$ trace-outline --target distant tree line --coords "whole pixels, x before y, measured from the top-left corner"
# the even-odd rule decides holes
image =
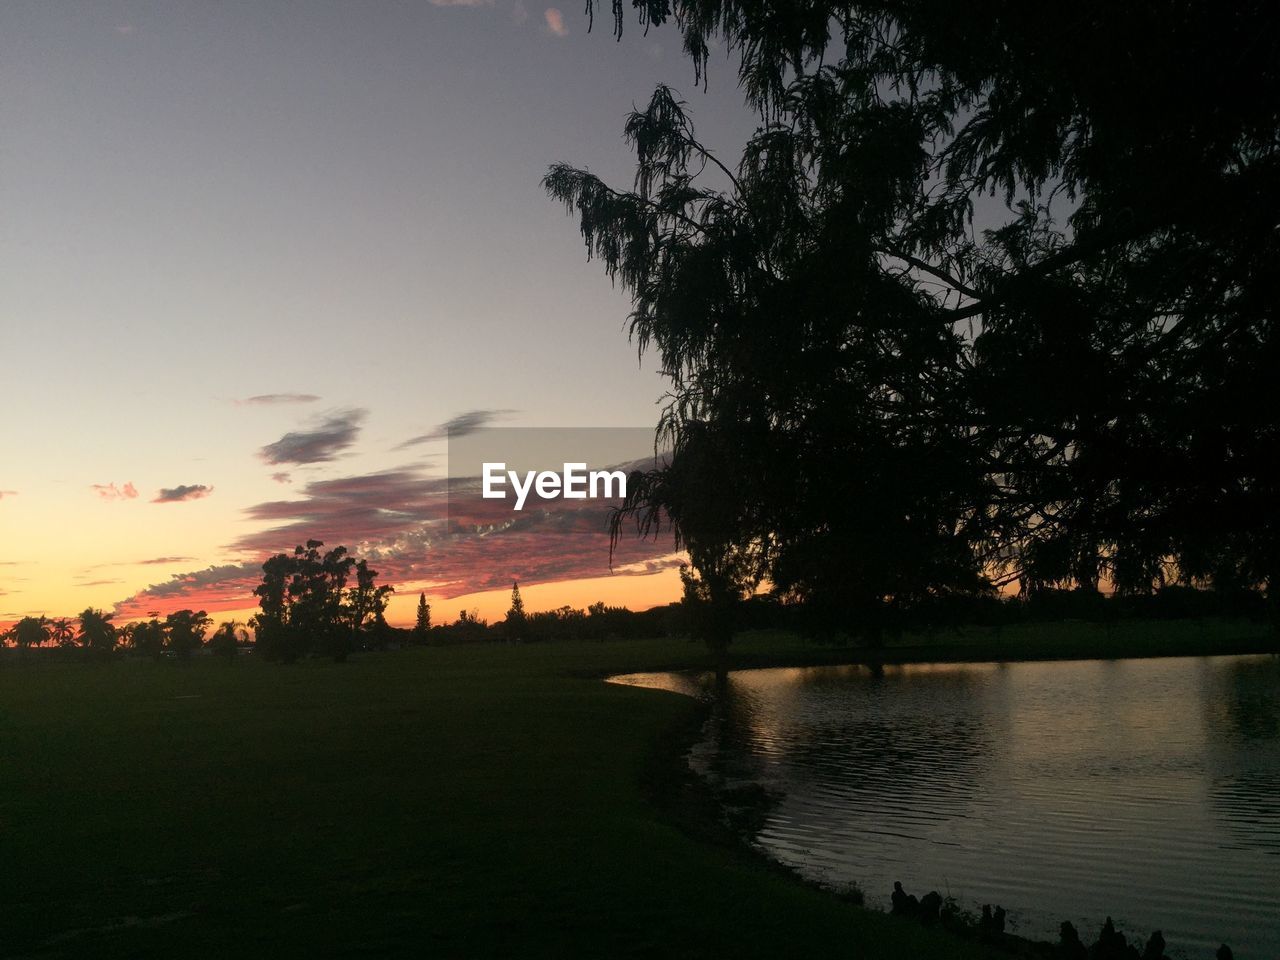
[[[122,625],[114,624],[114,614],[88,607],[75,618],[50,618],[46,616],[25,616],[0,635],[0,641],[11,645],[21,653],[34,648],[52,647],[98,658],[108,657],[119,652],[156,659],[169,657],[185,660],[204,647],[216,656],[233,657],[251,642],[243,624],[236,621],[223,621],[211,636],[208,632],[213,620],[206,612],[184,609],[170,613],[163,620],[156,616]]]
[[[611,606],[598,602],[581,609],[565,605],[548,611],[526,612],[517,582],[513,585],[511,606],[503,619],[492,623],[479,617],[475,611],[461,610],[456,621],[412,630],[409,642],[424,644],[448,644],[496,641],[529,643],[557,640],[602,641],[688,634],[689,630],[683,628],[680,603],[636,612],[625,607]]]
[[[491,622],[464,608],[453,621],[433,624],[431,604],[420,594],[413,628],[392,627],[384,618],[390,587],[376,585],[376,572],[340,548],[321,554],[319,541],[311,541],[291,555],[280,554],[264,562],[264,579],[256,591],[263,611],[246,624],[229,619],[216,627],[206,611],[185,609],[118,626],[111,613],[89,608],[75,618],[24,617],[0,634],[0,641],[22,652],[36,648],[56,648],[92,658],[120,654],[157,659],[186,659],[200,651],[227,658],[253,650],[270,661],[293,662],[308,656],[328,656],[341,661],[357,650],[486,642],[607,641],[667,636],[704,639],[713,628],[732,634],[754,630],[786,630],[844,642],[857,635],[825,630],[827,614],[775,593],[760,593],[735,602],[727,611],[717,609],[698,577],[687,566],[681,569],[684,593],[680,601],[638,612],[598,602],[581,609],[565,605],[548,611],[527,612],[517,582],[505,618]],[[1095,590],[1044,587],[1016,595],[943,595],[888,611],[883,621],[886,633],[1071,620],[1109,624],[1126,619],[1169,620],[1216,617],[1265,621],[1270,614],[1266,597],[1258,589],[1212,590],[1169,584],[1148,594],[1103,594]]]

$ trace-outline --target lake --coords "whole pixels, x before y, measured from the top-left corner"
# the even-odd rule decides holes
[[[1239,656],[1126,660],[766,669],[731,672],[725,689],[713,694],[712,678],[677,674],[637,674],[615,680],[712,698],[716,707],[688,761],[718,787],[761,784],[773,799],[752,839],[768,854],[812,879],[837,887],[856,882],[871,905],[886,908],[894,880],[918,896],[934,889],[974,911],[986,902],[1006,907],[1013,933],[1055,941],[1059,922],[1069,918],[1091,943],[1106,914],[1140,947],[1153,928],[1163,930],[1173,955],[1208,958],[1222,941],[1244,959],[1280,957],[1280,657]]]

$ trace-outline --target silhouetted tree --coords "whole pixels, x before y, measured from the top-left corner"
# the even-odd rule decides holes
[[[212,621],[205,611],[194,611],[186,609],[169,613],[166,619],[167,646],[179,659],[187,659],[203,645],[207,629]]]
[[[427,643],[431,626],[431,614],[430,607],[425,598],[425,593],[420,593],[416,614],[414,633],[414,640],[419,643]]]
[[[112,622],[114,614],[91,608],[87,608],[79,614],[80,627],[77,639],[81,647],[91,654],[105,656],[114,651],[118,632]]]
[[[31,646],[40,646],[47,642],[50,636],[50,625],[46,617],[25,616],[19,620],[3,635],[11,641],[18,650],[25,653]]]
[[[166,626],[157,619],[153,618],[148,621],[139,621],[130,625],[123,631],[129,648],[138,654],[160,660],[166,645]]]
[[[503,627],[505,635],[508,640],[522,640],[528,638],[527,621],[523,603],[519,589],[518,582],[513,582],[511,598],[511,605],[506,615]]]
[[[453,624],[437,627],[434,632],[438,632],[445,640],[460,642],[473,642],[504,635],[500,632],[495,636],[490,633],[487,621],[478,617],[478,611],[474,610],[468,611],[464,609],[460,611],[457,621]]]
[[[269,558],[263,565],[263,581],[255,590],[261,611],[253,620],[259,650],[266,659],[293,662],[306,654],[319,653],[343,661],[355,647],[359,630],[370,615],[380,618],[391,588],[374,585],[375,573],[349,555],[345,547],[340,546],[321,554],[322,541],[308,540],[305,546],[297,546],[293,555],[281,554]],[[346,584],[353,567],[357,573],[357,585],[348,592]]]
[[[62,617],[49,620],[49,639],[60,647],[67,647],[74,644],[76,632],[74,622],[68,618]]]
[[[711,508],[732,522],[713,525],[710,571],[694,556],[699,575],[711,585],[719,557],[810,606],[818,629],[850,629],[875,638],[895,610],[948,594],[981,595],[991,580],[1092,588],[1104,577],[1124,591],[1148,591],[1165,580],[1265,586],[1280,597],[1280,413],[1269,399],[1276,361],[1280,244],[1280,37],[1274,5],[1248,1],[1226,17],[1211,3],[1114,5],[1091,0],[1065,11],[1061,6],[822,3],[780,9],[734,0],[637,0],[642,23],[674,22],[700,74],[718,37],[738,55],[743,92],[764,121],[735,164],[724,163],[698,140],[683,103],[664,86],[625,125],[638,162],[632,191],[616,191],[585,171],[557,164],[544,186],[577,215],[589,250],[633,295],[632,333],[642,350],[655,349],[674,386],[659,429],[675,450],[667,475],[630,488],[626,511],[648,528],[664,508],[693,555],[695,514]],[[688,483],[707,483],[708,472],[680,465],[714,450],[721,503],[699,504]]]
[[[207,645],[213,655],[227,659],[234,660],[238,653],[239,646],[248,641],[248,636],[241,623],[233,620],[222,622],[210,637]]]
[[[353,650],[358,644],[362,633],[368,624],[375,638],[374,646],[383,646],[385,641],[385,611],[389,596],[395,591],[389,585],[377,586],[375,580],[378,573],[369,568],[364,559],[355,562],[356,585],[348,590],[346,603],[350,619]]]

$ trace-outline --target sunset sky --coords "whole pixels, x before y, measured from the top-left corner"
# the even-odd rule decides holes
[[[28,614],[73,615],[88,606],[117,609],[119,619],[186,607],[249,612],[256,564],[312,535],[369,552],[400,594],[389,619],[407,623],[420,588],[434,598],[438,619],[453,619],[463,606],[501,617],[513,577],[521,579],[530,609],[603,600],[639,608],[676,597],[670,542],[629,547],[610,577],[607,550],[528,537],[453,545],[425,532],[437,514],[447,426],[629,427],[654,425],[664,382],[624,335],[628,303],[586,255],[576,224],[538,186],[549,163],[567,160],[629,187],[631,160],[620,135],[624,114],[663,80],[684,93],[703,137],[732,156],[753,126],[727,59],[713,65],[708,92],[697,88],[674,31],[630,28],[619,44],[601,20],[590,34],[579,4],[563,9],[517,0],[426,3],[6,3],[0,6],[0,115],[6,142],[0,161],[0,354],[8,403],[0,453],[0,624]]]

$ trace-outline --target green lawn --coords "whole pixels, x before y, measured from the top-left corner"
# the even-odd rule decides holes
[[[976,948],[873,912],[859,910],[784,876],[736,846],[680,826],[707,822],[677,782],[675,752],[697,714],[694,702],[673,695],[601,683],[604,672],[701,664],[701,649],[682,640],[591,644],[485,645],[365,655],[341,666],[319,661],[289,668],[256,663],[121,661],[103,664],[0,660],[0,956],[591,956],[880,957],[979,956]],[[819,661],[850,656],[787,637],[755,635],[738,644],[743,662]]]

